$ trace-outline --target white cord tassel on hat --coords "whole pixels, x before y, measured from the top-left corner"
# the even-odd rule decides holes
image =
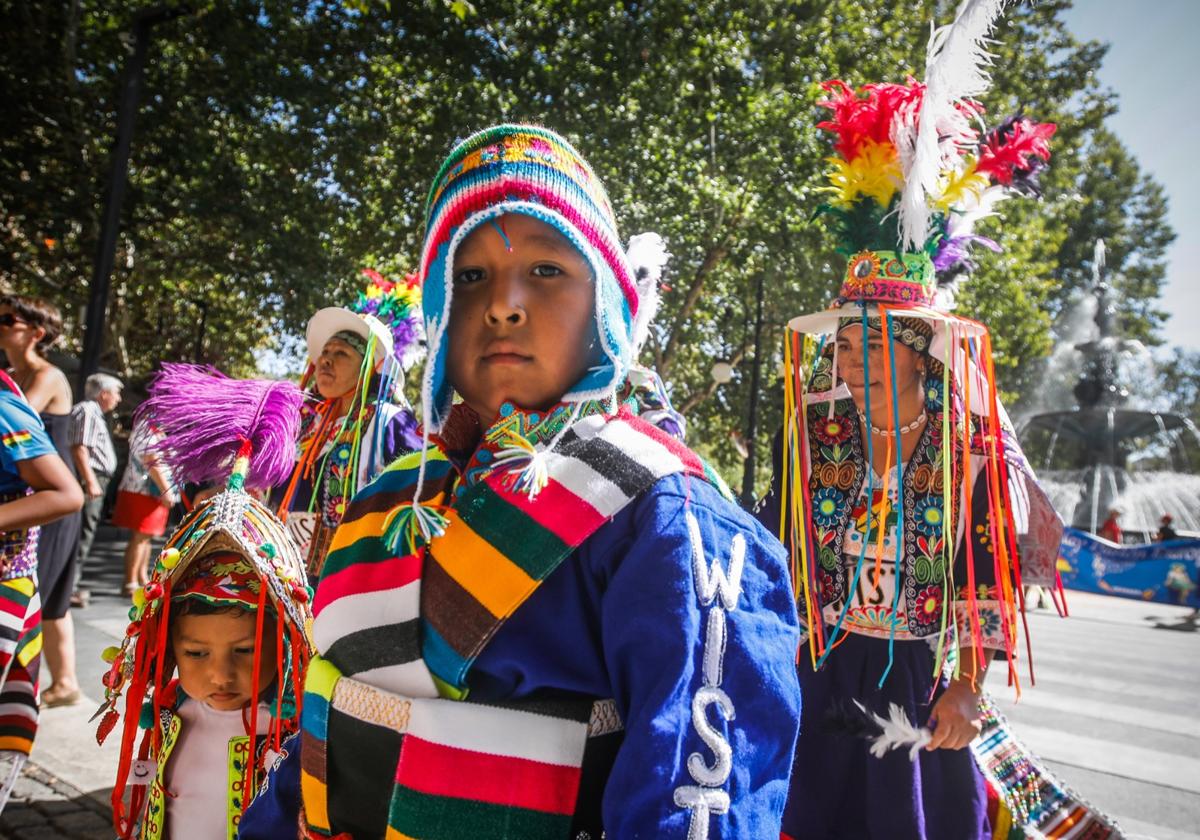
[[[638,290],[639,301],[638,312],[633,325],[633,357],[636,358],[648,338],[650,327],[659,307],[660,299],[659,285],[665,265],[671,257],[661,236],[653,231],[631,236],[626,255],[631,267]]]
[[[904,710],[899,704],[893,703],[889,704],[889,717],[885,718],[866,709],[857,699],[853,703],[880,728],[881,733],[870,738],[870,753],[877,758],[881,758],[890,751],[908,747],[909,760],[915,760],[922,749],[932,741],[932,732],[928,728],[918,727],[911,722]]]

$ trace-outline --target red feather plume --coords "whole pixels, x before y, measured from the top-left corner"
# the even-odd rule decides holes
[[[1031,158],[1038,158],[1044,161],[1050,158],[1049,142],[1058,127],[1052,123],[1036,123],[1024,117],[1013,120],[987,136],[981,145],[976,172],[987,176],[992,182],[1008,186],[1012,183],[1015,172],[1029,168]]]
[[[867,84],[855,90],[841,80],[832,80],[822,83],[822,88],[831,96],[817,104],[833,111],[831,119],[818,123],[818,127],[835,133],[839,136],[834,148],[845,161],[852,161],[857,157],[865,143],[887,144],[891,142],[891,132],[894,116],[902,109],[919,107],[925,87],[910,77],[905,85],[889,84]]]

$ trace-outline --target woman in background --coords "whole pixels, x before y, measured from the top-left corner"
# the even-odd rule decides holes
[[[0,296],[0,349],[4,350],[10,366],[10,374],[33,410],[38,413],[58,455],[74,476],[70,442],[72,394],[66,375],[46,358],[45,354],[62,333],[62,317],[57,307],[40,299],[15,295]],[[37,570],[45,638],[45,656],[53,680],[42,696],[42,705],[48,707],[77,704],[82,699],[76,675],[74,633],[70,611],[81,519],[78,510],[41,528],[37,552]]]

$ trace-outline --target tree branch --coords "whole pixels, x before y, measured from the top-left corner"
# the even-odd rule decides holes
[[[699,299],[706,278],[728,253],[728,238],[722,242],[711,247],[693,277],[683,303],[675,317],[669,338],[659,358],[659,375],[666,380],[678,349],[679,337],[686,322]]]

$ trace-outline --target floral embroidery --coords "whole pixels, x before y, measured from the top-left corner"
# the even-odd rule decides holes
[[[852,431],[849,425],[840,418],[836,416],[817,423],[813,429],[814,436],[824,444],[833,445],[844,443],[849,437]]]
[[[813,495],[813,511],[814,519],[817,525],[826,528],[834,526],[843,515],[846,503],[844,495],[831,488],[822,488]]]
[[[894,614],[890,605],[870,605],[851,609],[847,616],[847,622],[860,631],[878,631],[889,635],[894,630],[903,630],[905,623],[902,613]]]
[[[943,594],[941,586],[928,586],[918,594],[916,601],[916,608],[912,618],[922,624],[931,624],[940,619],[943,605]]]
[[[823,604],[829,604],[834,602],[838,598],[838,593],[833,576],[828,572],[823,569],[818,571],[817,579],[818,579],[820,598]]]
[[[928,536],[941,533],[943,528],[942,505],[942,499],[935,497],[926,497],[918,500],[914,512],[914,517],[917,531],[922,534]]]
[[[330,460],[336,465],[343,466],[349,462],[352,452],[352,447],[349,442],[343,442],[334,447],[330,454]]]

